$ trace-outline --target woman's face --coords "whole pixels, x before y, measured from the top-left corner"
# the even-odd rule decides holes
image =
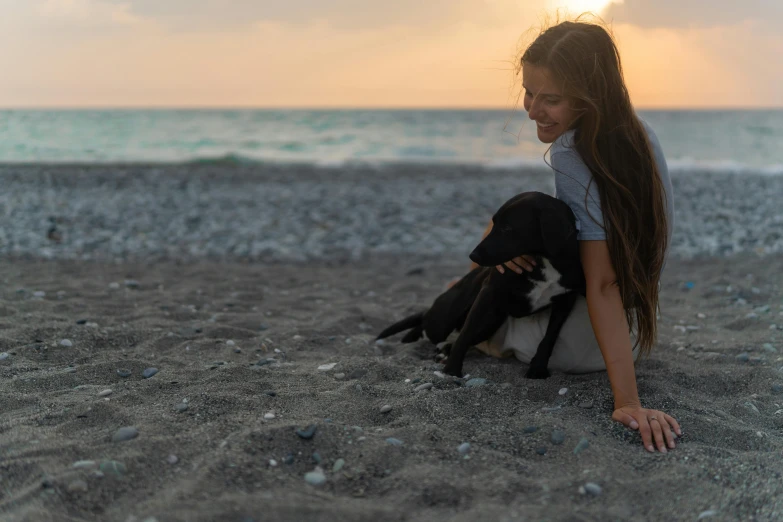
[[[570,128],[577,115],[571,99],[563,95],[562,90],[552,81],[546,68],[524,63],[522,71],[524,94],[524,107],[528,114],[530,119],[536,122],[538,139],[544,143],[552,143],[562,134]]]

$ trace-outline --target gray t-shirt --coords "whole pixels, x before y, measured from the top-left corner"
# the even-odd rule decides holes
[[[592,175],[582,158],[573,146],[574,130],[569,130],[558,138],[553,144],[550,150],[550,161],[555,173],[555,197],[567,203],[575,214],[578,240],[606,240],[606,235],[601,208],[600,196],[596,185],[592,180]],[[640,119],[648,135],[663,184],[666,197],[669,230],[668,238],[670,244],[674,223],[673,189],[666,161],[659,142],[654,132],[648,124]]]

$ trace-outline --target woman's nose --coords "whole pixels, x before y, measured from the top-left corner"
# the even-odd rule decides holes
[[[531,120],[536,120],[539,114],[540,110],[540,105],[537,100],[533,99],[535,100],[531,101],[528,107],[528,115]]]

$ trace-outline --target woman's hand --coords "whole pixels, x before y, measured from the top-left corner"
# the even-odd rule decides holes
[[[676,420],[670,416],[658,410],[646,409],[639,406],[625,406],[615,410],[612,416],[613,420],[619,422],[632,429],[639,430],[645,447],[649,452],[654,452],[653,439],[659,451],[663,453],[667,453],[666,444],[671,449],[675,448],[675,439],[683,434]]]
[[[505,272],[504,266],[518,274],[522,274],[522,271],[525,270],[529,272],[533,270],[536,265],[536,263],[533,256],[525,255],[515,258],[501,265],[497,265],[496,268],[501,274]]]

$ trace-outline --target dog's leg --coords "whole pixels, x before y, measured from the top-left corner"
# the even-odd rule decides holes
[[[481,342],[488,340],[502,325],[508,316],[505,312],[505,308],[498,303],[499,293],[493,290],[491,286],[487,285],[480,292],[469,312],[464,325],[458,337],[452,346],[444,368],[444,373],[461,377],[464,358],[469,348]]]
[[[532,379],[544,379],[550,376],[548,369],[548,363],[553,351],[554,346],[561,329],[571,312],[575,303],[577,296],[575,291],[553,299],[550,317],[544,337],[539,344],[536,353],[530,363],[530,367],[525,376]]]

